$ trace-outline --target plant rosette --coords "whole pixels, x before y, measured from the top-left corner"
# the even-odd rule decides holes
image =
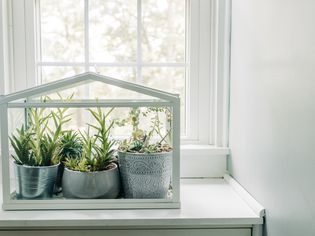
[[[118,151],[118,160],[124,193],[124,198],[155,199],[161,199],[167,198],[167,196],[171,181],[172,169],[172,151],[167,152],[153,153],[135,153]]]
[[[65,167],[62,181],[63,193],[64,197],[69,198],[91,199],[100,198],[112,199],[117,198],[120,192],[120,180],[118,167],[115,163],[111,163],[106,170],[89,172],[76,171]]]
[[[16,197],[19,199],[41,199],[52,198],[53,194],[54,187],[56,180],[58,168],[60,164],[53,165],[49,166],[30,166],[18,164],[14,162],[15,177],[16,183]]]

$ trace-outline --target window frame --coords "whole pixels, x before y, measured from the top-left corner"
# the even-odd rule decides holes
[[[192,92],[185,100],[190,104],[186,107],[190,122],[187,126],[187,136],[181,138],[182,156],[196,157],[201,156],[221,156],[226,157],[229,153],[228,144],[229,88],[230,46],[230,0],[186,0],[189,9],[187,15],[187,30],[189,45],[187,49],[190,67],[190,77],[195,79],[193,84],[191,78],[188,85]],[[38,38],[35,26],[35,11],[38,11],[34,0],[2,0],[1,5],[1,27],[4,37],[0,40],[2,51],[0,50],[1,58],[5,63],[1,64],[0,69],[1,77],[0,84],[3,89],[0,94],[21,90],[36,85],[35,79],[37,72],[35,62],[37,56],[35,48],[35,42]]]

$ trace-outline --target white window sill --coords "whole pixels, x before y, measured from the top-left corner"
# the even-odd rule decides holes
[[[230,154],[230,149],[227,147],[218,147],[211,145],[207,145],[187,144],[185,145],[181,145],[181,156],[204,156],[221,155],[225,155],[225,156]]]
[[[181,150],[180,169],[182,178],[186,178],[215,177],[223,177],[226,172],[227,160],[227,156],[230,152],[230,148],[217,147],[209,145],[181,145]]]
[[[181,209],[129,210],[79,210],[73,211],[69,210],[47,211],[6,211],[0,210],[0,235],[2,230],[26,230],[33,229],[37,230],[46,229],[113,229],[134,228],[138,229],[149,228],[216,228],[220,227],[225,228],[233,227],[235,228],[259,226],[263,223],[264,209],[243,189],[230,177],[227,174],[224,179],[187,179],[181,180]]]

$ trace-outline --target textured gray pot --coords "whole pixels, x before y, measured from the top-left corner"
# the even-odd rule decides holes
[[[14,163],[16,186],[16,192],[17,198],[33,199],[37,198],[42,199],[47,198],[51,198],[53,194],[54,187],[56,180],[58,168],[59,164],[51,166],[31,166],[19,165]]]
[[[170,184],[172,171],[172,152],[160,153],[146,154],[138,153],[134,153],[118,152],[118,160],[122,179],[122,183],[124,191],[124,198],[167,198],[167,195]]]
[[[62,189],[64,197],[69,198],[79,198],[86,199],[103,198],[112,199],[117,198],[120,192],[120,181],[119,170],[116,164],[113,163],[114,167],[111,169],[102,171],[88,172],[73,171],[65,167],[62,180]]]

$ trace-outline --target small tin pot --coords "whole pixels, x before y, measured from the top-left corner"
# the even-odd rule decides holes
[[[75,198],[88,199],[101,198],[112,199],[117,198],[120,192],[120,179],[118,166],[112,162],[113,168],[107,170],[91,172],[86,172],[74,171],[69,169],[65,167],[62,180],[62,188],[63,194],[65,198]]]
[[[122,184],[125,198],[136,198],[143,199],[147,198],[149,199],[156,198],[156,199],[163,198],[167,198],[168,191],[170,186],[172,170],[172,152],[156,153],[138,153],[118,152],[118,161],[122,178]]]
[[[51,166],[31,166],[21,165],[14,163],[16,186],[16,194],[17,198],[21,199],[40,199],[51,198],[53,195],[54,187],[56,180],[58,168],[59,164]]]

